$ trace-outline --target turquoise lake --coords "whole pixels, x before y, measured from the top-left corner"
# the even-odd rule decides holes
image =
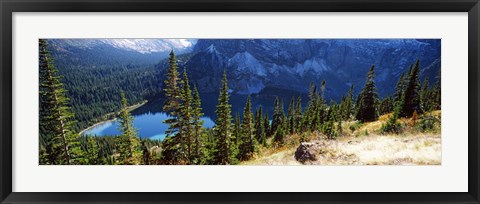
[[[134,110],[131,113],[134,118],[134,126],[137,130],[141,138],[148,138],[161,140],[165,138],[165,132],[169,126],[162,122],[169,117],[166,113],[162,112],[163,102],[162,100],[155,100],[157,101],[152,101]],[[211,128],[214,126],[216,106],[218,102],[218,94],[201,94],[202,106],[204,117],[201,118],[204,122],[203,126],[206,128]],[[118,122],[114,120],[104,122],[89,128],[82,133],[82,135],[103,136],[112,136],[121,134],[118,128]],[[261,106],[263,110],[263,113],[268,113],[271,118],[273,111],[273,105],[274,97],[253,96],[251,97],[253,110]],[[231,94],[230,98],[230,102],[232,106],[232,115],[234,118],[237,114],[241,117],[247,97],[246,95]],[[292,96],[282,97],[280,99],[288,102]],[[284,107],[286,109],[288,105],[287,103]]]

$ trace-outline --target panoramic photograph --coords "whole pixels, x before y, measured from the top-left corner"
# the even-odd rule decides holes
[[[192,39],[80,38],[76,39],[39,39],[39,141],[38,160],[40,165],[266,165],[322,165],[326,166],[397,165],[442,165],[441,126],[441,39]]]

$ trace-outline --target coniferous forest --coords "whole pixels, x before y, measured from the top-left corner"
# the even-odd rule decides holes
[[[384,80],[386,71],[383,60],[379,69],[374,63],[362,68],[363,72],[353,77],[355,81],[346,85],[339,82],[340,78],[324,70],[305,74],[296,83],[304,83],[303,88],[286,89],[294,84],[273,86],[279,79],[268,81],[270,76],[261,70],[267,70],[247,51],[232,54],[228,61],[218,42],[204,46],[204,41],[198,41],[193,49],[177,54],[176,49],[171,47],[161,54],[146,57],[141,54],[130,55],[126,52],[108,57],[107,63],[90,60],[107,56],[79,54],[76,61],[60,53],[55,41],[40,39],[39,44],[39,136],[39,163],[43,165],[305,165],[436,165],[441,164],[441,74],[438,61],[426,59],[413,55],[406,68],[394,70],[397,77]],[[137,112],[152,106],[165,115],[164,119],[143,121],[154,128],[164,126],[158,137],[142,135],[142,128],[136,127]],[[86,134],[88,130],[100,126],[109,120],[119,134],[103,135]],[[135,60],[141,57],[154,61],[152,65],[135,64],[121,60]],[[227,63],[205,63],[205,60],[222,59]],[[286,79],[290,77],[281,71],[271,72]],[[323,67],[327,65],[310,62],[310,67]],[[111,60],[112,56],[131,56],[116,60]],[[210,66],[220,68],[213,71],[206,71]],[[279,55],[279,59],[285,60],[289,57]],[[241,63],[237,61],[232,65],[234,59],[242,59]],[[102,64],[97,67],[87,63]],[[248,50],[251,44],[242,49]],[[146,114],[153,115],[149,109]]]

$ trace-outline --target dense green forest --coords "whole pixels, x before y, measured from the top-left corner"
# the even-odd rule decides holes
[[[126,97],[130,104],[135,104],[156,97],[161,89],[159,81],[163,80],[158,69],[154,69],[154,59],[158,60],[162,55],[148,55],[136,54],[131,52],[125,53],[118,51],[114,53],[92,50],[88,52],[76,51],[75,49],[70,53],[56,52],[53,46],[48,46],[47,49],[52,52],[52,57],[63,60],[56,61],[59,72],[64,78],[64,87],[68,92],[71,108],[75,116],[77,123],[72,127],[76,130],[84,129],[97,122],[114,117],[114,113],[120,109],[120,90],[124,91]],[[80,53],[79,56],[72,56],[72,53]]]
[[[122,83],[136,83],[136,90],[151,90],[158,93],[160,88],[152,84],[142,84],[143,80],[133,81],[125,75],[125,78],[119,77],[117,85],[108,85],[111,90],[98,90],[98,92],[82,92],[82,87],[101,83],[102,73],[95,72],[96,77],[89,82],[78,81],[71,84],[79,87],[65,87],[62,81],[62,76],[55,67],[53,58],[49,51],[45,40],[40,40],[39,60],[40,78],[40,145],[39,160],[40,164],[141,164],[145,165],[160,164],[202,164],[215,165],[236,164],[251,159],[260,148],[278,148],[283,146],[287,138],[294,134],[302,134],[316,132],[326,136],[326,140],[334,140],[342,135],[342,123],[346,121],[355,121],[365,123],[377,120],[380,115],[392,113],[387,122],[381,127],[381,131],[387,134],[402,134],[403,126],[397,121],[401,118],[410,117],[416,118],[425,112],[441,109],[440,93],[440,77],[436,78],[434,85],[429,88],[428,78],[420,82],[420,64],[418,60],[399,78],[394,95],[380,99],[376,93],[374,64],[368,71],[364,87],[358,95],[354,95],[352,86],[339,103],[333,102],[327,104],[324,94],[328,82],[323,81],[318,89],[312,82],[309,92],[309,98],[306,108],[302,107],[301,98],[292,98],[288,103],[288,112],[284,111],[285,101],[276,98],[274,102],[275,110],[271,118],[262,111],[262,106],[253,111],[249,96],[246,101],[243,116],[233,116],[229,99],[228,79],[224,71],[216,112],[215,126],[210,129],[202,128],[202,112],[200,95],[196,87],[190,84],[186,68],[180,74],[174,51],[170,53],[167,72],[160,80],[164,80],[163,90],[166,99],[162,109],[172,117],[167,120],[158,122],[168,124],[167,137],[162,141],[156,141],[140,138],[133,124],[133,118],[128,111],[128,98],[141,100],[145,93],[136,93],[130,90],[130,97],[122,89]],[[72,110],[69,96],[73,98],[79,97],[83,100],[99,100],[101,94],[116,95],[105,102],[105,106],[111,109],[119,119],[119,129],[123,133],[119,136],[95,137],[79,136],[77,122]],[[428,131],[436,121],[424,113],[414,125],[421,131]],[[83,117],[87,117],[104,114],[92,107],[81,107],[87,112]],[[307,138],[302,136],[298,139],[305,142]]]

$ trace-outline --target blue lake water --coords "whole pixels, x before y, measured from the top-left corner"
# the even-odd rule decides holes
[[[157,139],[162,140],[166,136],[164,132],[168,129],[168,125],[162,122],[163,121],[170,117],[161,111],[156,113],[146,113],[139,115],[134,115],[134,126],[137,130],[140,137],[143,138]],[[119,123],[116,119],[112,121],[108,121],[95,126],[85,131],[82,135],[91,135],[98,136],[113,135],[117,135],[121,134],[118,128]],[[204,127],[209,128],[213,128],[214,122],[210,118],[206,117],[202,117],[202,120],[204,120]]]
[[[132,111],[131,113],[134,118],[134,126],[137,130],[141,138],[157,139],[161,140],[165,138],[165,132],[168,128],[168,125],[162,122],[169,117],[166,113],[162,112],[162,109],[164,102],[160,100],[152,101]],[[206,128],[211,128],[214,126],[216,105],[218,104],[218,94],[201,94],[202,108],[204,124],[202,125]],[[118,128],[118,122],[114,120],[112,121],[107,121],[90,128],[82,133],[83,135],[104,136],[110,135],[112,136],[121,134]],[[273,105],[274,97],[256,96],[255,95],[251,97],[253,110],[261,106],[263,109],[263,114],[268,113],[270,117],[273,115]],[[230,97],[230,103],[232,106],[232,116],[242,115],[247,96],[245,95],[232,94]],[[292,96],[287,96],[283,97],[278,97],[282,100],[288,103],[288,102]],[[288,104],[284,104],[285,112]],[[303,100],[304,103],[307,100]]]

